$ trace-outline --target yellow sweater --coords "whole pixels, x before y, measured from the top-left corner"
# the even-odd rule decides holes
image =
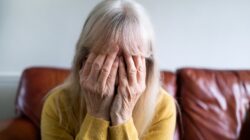
[[[108,140],[106,139],[115,140],[139,140],[136,129],[133,122],[132,118],[128,121],[122,124],[115,126],[110,126],[108,121],[103,120],[92,116],[88,114],[85,117],[78,134],[74,135],[73,130],[66,129],[60,125],[57,111],[55,98],[59,96],[64,96],[62,99],[65,99],[65,104],[67,101],[65,95],[67,95],[59,91],[51,94],[46,100],[42,111],[41,130],[42,140]],[[175,101],[172,96],[169,95],[165,90],[161,89],[160,94],[158,99],[155,113],[151,125],[148,130],[141,139],[146,140],[171,140],[173,139],[176,122],[176,110]]]

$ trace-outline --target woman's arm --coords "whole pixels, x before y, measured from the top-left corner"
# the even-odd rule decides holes
[[[132,113],[136,103],[141,95],[144,91],[146,87],[146,65],[145,58],[141,56],[131,56],[131,55],[124,52],[124,58],[120,56],[119,64],[118,77],[119,75],[117,94],[116,94],[112,105],[110,114],[111,120],[111,125],[118,125],[123,123],[127,121],[132,117]]]
[[[107,140],[108,132],[109,122],[102,119],[96,118],[88,114],[87,114],[82,125],[80,130],[76,137],[76,140]]]
[[[87,111],[87,113],[97,118],[101,118],[107,121],[110,121],[110,109],[114,95],[115,85],[116,74],[118,69],[118,61],[117,57],[116,57],[119,50],[119,48],[118,47],[114,47],[112,51],[111,49],[109,54],[95,54],[94,52],[90,53],[86,61],[83,65],[79,73],[80,84],[81,86],[81,90],[85,100]]]
[[[60,124],[60,120],[59,119],[58,114],[55,103],[55,96],[60,96],[56,92],[54,96],[52,93],[52,95],[48,97],[44,105],[42,113],[41,126],[41,132],[42,140],[59,140],[57,139],[64,140],[94,140],[92,139],[99,140],[107,140],[109,122],[102,119],[97,118],[87,114],[76,137],[74,136],[73,132],[70,127],[66,126],[66,124]],[[61,108],[62,110],[65,108]],[[65,115],[67,114],[62,113]]]
[[[110,137],[112,140],[121,139],[138,140],[139,138],[138,134],[132,119],[132,113],[135,105],[141,95],[145,89],[146,81],[146,65],[145,58],[141,56],[132,56],[124,52],[124,60],[121,56],[119,63],[119,69],[118,74],[119,78],[118,89],[112,105],[110,114],[111,118]],[[152,123],[148,131],[142,137],[142,139],[147,140],[151,140],[155,139],[160,140],[171,140],[173,137],[175,126],[176,114],[175,108],[174,99],[167,95],[167,93],[160,93],[166,96],[164,101],[160,102],[159,107],[160,109],[156,111],[155,119]],[[164,96],[161,97],[164,99]],[[163,90],[160,92],[164,92]]]
[[[169,95],[167,95],[168,93],[162,89],[161,91],[161,95],[157,106],[155,115],[151,125],[147,131],[141,138],[141,140],[172,140],[174,136],[174,133],[176,125],[176,109],[175,102],[174,98]],[[132,117],[130,120],[122,124],[115,126],[113,126],[109,127],[110,134],[111,140],[124,139],[135,140],[139,140],[138,134],[134,124]]]
[[[118,47],[113,47],[115,48],[109,52],[111,53],[106,55],[100,54],[91,53],[83,66],[79,72],[79,76],[82,93],[84,97],[86,103],[87,113],[81,127],[79,132],[76,136],[76,140],[106,140],[107,138],[108,129],[110,118],[110,108],[114,94],[115,81],[116,75],[118,68],[118,59],[116,59]],[[44,106],[42,118],[42,136],[44,140],[54,140],[58,139],[73,140],[73,136],[67,128],[62,127],[59,123],[59,118],[54,103],[53,99],[48,98]]]

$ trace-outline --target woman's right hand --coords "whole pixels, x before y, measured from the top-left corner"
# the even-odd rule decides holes
[[[117,57],[117,53],[119,49],[117,46],[112,53],[106,55],[102,54],[95,55],[97,54],[91,52],[85,63],[79,72],[81,89],[83,92],[86,104],[87,109],[87,113],[95,117],[104,119],[108,121],[110,120],[110,109],[114,95],[115,81],[118,67],[118,63],[119,61]]]

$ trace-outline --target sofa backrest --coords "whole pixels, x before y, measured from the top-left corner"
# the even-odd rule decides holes
[[[176,92],[177,88],[176,81],[176,77],[175,73],[168,71],[161,71],[161,84],[164,89],[170,94],[174,97],[176,98]],[[177,125],[176,123],[176,128],[174,136],[174,140],[178,140],[180,139],[180,135],[181,131],[180,131],[182,127],[181,128],[181,124],[179,120],[179,116],[178,115]]]
[[[163,88],[170,94],[175,97],[176,95],[176,90],[177,86],[176,85],[176,77],[175,73],[168,71],[161,71],[161,84],[162,88]]]
[[[234,70],[211,70],[205,69],[185,68],[177,71],[177,83],[178,87],[177,92],[177,98],[179,101],[182,111],[182,117],[184,133],[183,139],[188,140],[234,140],[239,139],[242,131],[242,127],[244,124],[247,114],[249,110],[250,92],[250,70],[245,70],[240,71]],[[247,132],[250,132],[249,126]]]
[[[250,70],[246,71],[231,71],[213,70],[203,69],[185,68],[177,70],[177,74],[167,71],[162,71],[161,73],[162,87],[165,89],[177,99],[181,107],[182,114],[180,122],[178,120],[178,126],[182,122],[180,131],[182,135],[181,137],[186,140],[203,140],[201,139],[218,140],[237,139],[244,140],[249,139],[250,135],[249,133],[250,127],[250,111],[249,107],[250,97]],[[63,82],[69,73],[68,69],[45,67],[33,67],[25,70],[22,75],[20,81],[17,93],[16,102],[16,109],[19,114],[28,117],[37,127],[39,130],[41,112],[44,100],[43,99],[46,94],[53,88]],[[178,127],[177,130],[175,136],[175,140],[179,139]]]
[[[18,114],[23,115],[27,117],[39,128],[40,125],[41,113],[45,95],[52,89],[58,85],[62,83],[69,74],[69,69],[58,68],[46,67],[30,67],[32,68],[27,68],[22,74],[19,85],[17,93],[16,102],[16,110]],[[171,72],[166,71],[162,71],[161,73],[162,81],[163,88],[167,90],[170,94],[175,95],[176,86],[175,85],[175,74]]]
[[[69,74],[69,70],[60,68],[38,67],[31,67],[33,68],[28,68],[22,73],[17,92],[16,101],[16,111],[19,115],[23,115],[29,118],[37,127],[38,129],[40,126],[40,122],[42,106],[43,106],[44,100],[43,100],[46,94],[53,88],[63,82],[68,75]]]

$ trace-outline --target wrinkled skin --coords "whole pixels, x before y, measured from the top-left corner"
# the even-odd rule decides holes
[[[79,73],[80,79],[80,83],[86,101],[87,113],[95,117],[110,121],[112,125],[118,125],[124,123],[132,117],[132,113],[135,105],[141,95],[145,89],[146,82],[146,69],[145,58],[141,56],[132,56],[124,52],[121,54],[118,47],[114,47],[113,51],[106,55],[104,54],[100,54],[90,53],[85,63]]]

